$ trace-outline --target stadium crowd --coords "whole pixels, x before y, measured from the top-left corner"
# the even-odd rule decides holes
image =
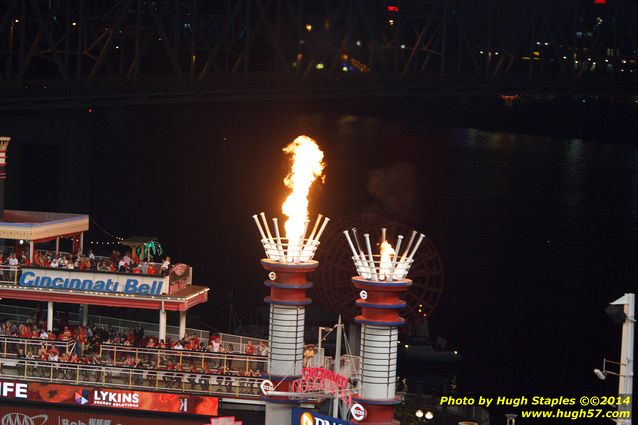
[[[127,251],[123,256],[119,251],[113,250],[110,257],[98,257],[90,249],[87,254],[79,254],[75,255],[63,253],[57,255],[48,251],[36,251],[32,266],[41,267],[98,271],[128,273],[137,273],[153,275],[167,275],[171,267],[171,259],[167,255],[161,263],[150,262],[146,259],[142,261],[136,256]],[[6,264],[11,265],[27,266],[31,265],[28,258],[23,253],[19,259],[12,253],[7,260]],[[4,259],[0,255],[0,261],[4,264]]]
[[[0,336],[22,338],[26,343],[11,341],[7,349],[17,357],[20,373],[28,372],[35,377],[62,379],[71,379],[70,374],[75,374],[73,365],[112,366],[128,369],[123,372],[113,372],[113,369],[96,367],[90,368],[79,368],[77,372],[80,376],[73,375],[73,379],[80,379],[84,381],[113,382],[114,377],[126,380],[130,384],[170,388],[190,386],[193,391],[198,386],[210,388],[215,385],[230,392],[230,386],[237,386],[239,381],[216,377],[220,375],[232,377],[259,377],[264,370],[269,350],[267,344],[261,340],[257,345],[248,340],[241,351],[237,353],[232,343],[222,343],[218,335],[202,342],[196,334],[173,341],[169,338],[165,341],[146,336],[142,327],[129,329],[125,332],[119,332],[110,326],[106,328],[95,325],[90,326],[59,324],[59,332],[47,330],[42,321],[30,320],[26,323],[16,323],[10,319],[0,323]],[[22,360],[38,361],[38,366],[26,370]],[[139,356],[133,353],[133,347],[158,350],[144,350]],[[197,356],[197,353],[220,353],[219,356]],[[63,343],[73,343],[73,349],[67,352]],[[252,391],[252,386],[241,390]],[[110,349],[100,349],[107,345]],[[184,356],[187,351],[193,354]]]

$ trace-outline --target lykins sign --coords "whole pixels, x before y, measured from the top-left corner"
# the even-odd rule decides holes
[[[73,270],[57,269],[24,268],[18,283],[22,287],[45,288],[112,293],[122,293],[136,295],[158,295],[167,293],[164,277],[160,277],[131,274],[124,274],[77,271]]]

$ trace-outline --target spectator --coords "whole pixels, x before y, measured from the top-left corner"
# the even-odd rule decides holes
[[[309,367],[313,358],[315,354],[313,345],[308,345],[304,351],[303,356],[303,366],[305,367]]]
[[[164,276],[168,275],[171,264],[171,260],[170,257],[167,256],[163,262],[161,268],[161,274]]]
[[[245,354],[250,356],[254,355],[255,351],[255,347],[250,339],[249,341],[248,339],[244,352]]]
[[[220,352],[221,342],[219,336],[216,336],[212,341],[213,352]]]

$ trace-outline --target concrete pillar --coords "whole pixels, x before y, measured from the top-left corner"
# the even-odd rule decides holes
[[[80,232],[79,241],[79,254],[81,254],[83,253],[84,241],[84,232]]]
[[[56,257],[59,256],[60,248],[59,250],[60,240],[59,236],[57,237],[56,238],[56,247],[55,249],[56,253]]]
[[[159,313],[159,338],[160,340],[164,340],[166,343],[166,331],[167,317],[167,313],[166,311],[162,309]]]
[[[88,315],[89,305],[87,304],[83,304],[82,307],[82,324],[83,326],[87,326],[88,322]]]
[[[34,259],[34,241],[29,241],[29,260],[31,264],[33,263]]]
[[[49,300],[48,304],[47,313],[47,331],[53,331],[53,312],[54,314],[53,307],[53,302]]]
[[[185,337],[186,335],[186,323],[187,311],[180,311],[179,314],[179,337],[180,339]]]

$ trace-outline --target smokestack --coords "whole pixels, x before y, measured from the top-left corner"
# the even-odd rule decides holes
[[[312,259],[319,244],[319,239],[330,219],[320,214],[309,237],[305,238],[306,230],[299,240],[292,241],[287,238],[281,238],[278,225],[278,220],[274,220],[275,238],[270,230],[265,214],[261,213],[262,221],[256,215],[252,216],[259,230],[267,259],[261,259],[261,264],[268,273],[268,280],[263,283],[270,289],[270,295],[263,300],[270,305],[269,352],[269,368],[267,377],[272,383],[277,392],[289,393],[291,382],[302,375],[304,346],[305,308],[312,300],[306,295],[306,291],[313,286],[307,276],[317,268],[319,263]],[[265,394],[266,406],[265,425],[281,425],[290,421],[292,409],[299,406],[299,401],[282,395],[276,396]]]
[[[7,152],[9,144],[11,137],[4,136],[0,136],[0,220],[4,220],[4,212],[5,190],[6,169],[7,161]]]
[[[398,237],[396,253],[384,239],[380,249],[380,255],[372,254],[369,234],[364,234],[368,253],[368,257],[357,252],[352,243],[348,231],[344,232],[352,251],[354,264],[359,275],[352,277],[351,281],[355,288],[360,291],[356,304],[362,311],[361,315],[356,316],[355,320],[361,327],[360,338],[361,376],[359,393],[353,395],[353,400],[364,405],[365,413],[361,419],[356,419],[354,423],[364,425],[392,425],[397,423],[394,419],[394,406],[401,403],[401,398],[396,396],[396,377],[398,334],[398,328],[406,322],[399,314],[406,304],[401,298],[411,287],[412,281],[406,277],[413,261],[413,256],[425,236],[421,235],[414,247],[410,247],[417,232],[414,232],[400,260],[397,260],[403,237]],[[386,235],[386,228],[382,228],[382,240]]]

